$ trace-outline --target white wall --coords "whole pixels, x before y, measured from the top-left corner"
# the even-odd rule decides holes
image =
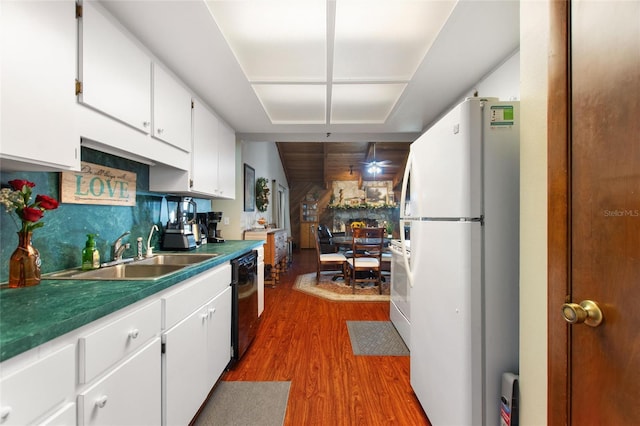
[[[520,424],[524,426],[533,425],[545,425],[547,421],[547,205],[547,102],[549,39],[549,1],[521,1],[520,6],[520,59],[521,81],[521,152],[520,279]]]
[[[472,97],[477,90],[479,97],[495,97],[502,101],[511,101],[520,99],[520,51],[518,50],[508,57],[499,65],[491,71],[475,84],[471,87],[467,88],[463,91],[463,95],[447,108],[434,120],[423,129],[423,132],[427,130],[438,121],[452,109],[468,97]]]
[[[243,240],[243,232],[255,225],[258,218],[264,217],[269,223],[273,223],[272,210],[273,196],[275,192],[272,188],[270,194],[272,198],[267,212],[260,212],[256,210],[252,212],[243,212],[244,188],[244,163],[255,169],[255,178],[265,177],[271,184],[274,180],[288,191],[288,185],[275,142],[253,142],[239,141],[236,146],[236,200],[212,201],[213,211],[223,211],[223,217],[228,218],[229,224],[224,226],[224,220],[221,226],[223,238],[231,240]],[[290,235],[287,221],[285,227]],[[287,205],[286,211],[288,215],[289,210]]]
[[[496,69],[489,75],[480,81],[476,86],[479,96],[483,96],[498,97],[501,101],[520,100],[520,52],[518,51],[508,58]],[[473,90],[467,95],[472,97]]]

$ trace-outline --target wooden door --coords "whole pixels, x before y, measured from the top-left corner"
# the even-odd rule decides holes
[[[558,56],[551,61],[549,127],[550,132],[549,275],[549,424],[603,425],[608,424],[638,424],[640,419],[640,311],[636,308],[640,300],[640,2],[622,1],[597,2],[577,0],[569,3],[551,5],[557,13],[552,21],[552,43]],[[581,324],[567,325],[560,314],[563,302],[580,302],[588,299],[598,302],[604,316],[604,322],[596,328]]]

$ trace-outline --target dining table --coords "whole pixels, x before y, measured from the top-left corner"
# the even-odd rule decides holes
[[[340,235],[336,236],[334,235],[330,240],[332,244],[334,244],[338,250],[338,252],[345,252],[351,249],[353,245],[353,235]],[[389,247],[391,238],[383,237],[383,266],[383,271],[388,271],[390,264],[390,255],[391,253]],[[334,281],[340,278],[344,278],[344,274],[337,274],[331,279]],[[382,281],[385,281],[384,277],[382,277]]]
[[[334,236],[330,239],[331,243],[335,245],[339,249],[350,249],[353,245],[353,235],[340,235],[338,236]],[[389,246],[391,238],[383,237],[383,245],[385,248]],[[366,238],[363,242],[367,242]]]

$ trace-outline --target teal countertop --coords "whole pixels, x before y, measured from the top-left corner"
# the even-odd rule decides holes
[[[119,281],[59,280],[43,279],[38,286],[17,289],[1,288],[0,293],[0,362],[40,345],[170,287],[202,272],[229,261],[250,250],[262,246],[263,241],[229,241],[219,244],[207,244],[188,253],[219,253],[217,257],[182,269],[163,278],[152,280]]]

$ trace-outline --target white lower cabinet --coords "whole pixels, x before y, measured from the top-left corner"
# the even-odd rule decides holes
[[[26,363],[15,371],[5,375],[5,369],[0,369],[1,374],[0,385],[0,426],[50,423],[69,425],[75,424],[75,413],[73,401],[75,372],[75,345],[66,345],[60,349],[39,359]],[[72,411],[60,418],[61,422],[55,421],[60,409],[66,408]]]
[[[206,320],[207,312],[206,305],[193,313],[182,322],[163,334],[163,342],[166,348],[163,359],[163,425],[187,425],[200,405],[206,393],[207,380],[203,373],[206,367],[207,337],[207,325]]]
[[[230,265],[227,264],[184,284],[181,288],[163,298],[165,311],[166,328],[162,336],[164,346],[163,363],[163,425],[188,425],[231,359],[231,274]],[[202,295],[216,293],[203,303]],[[184,317],[184,310],[189,307],[191,312]]]
[[[130,313],[121,315],[116,319],[109,321],[104,326],[95,328],[90,332],[81,336],[78,340],[78,384],[89,383],[109,368],[144,345],[151,338],[159,335],[161,327],[161,303],[159,299],[137,309]]]
[[[78,384],[83,386],[79,388],[77,401],[78,411],[78,425],[159,425],[161,417],[161,342],[160,335],[162,319],[161,301],[157,299],[138,307],[124,309],[122,313],[110,316],[98,321],[78,338]]]
[[[231,265],[226,263],[194,276],[159,293],[104,317],[56,339],[3,362],[0,366],[0,426],[15,425],[130,425],[135,426],[188,425],[231,360],[231,312],[232,306]]]
[[[41,422],[38,422],[39,425],[44,426],[58,426],[67,425],[71,426],[77,424],[76,419],[76,403],[67,403],[58,410],[53,414],[45,419]]]
[[[160,424],[161,414],[161,343],[160,338],[156,337],[135,354],[128,358],[88,388],[80,393],[77,400],[78,410],[78,425],[103,425],[107,426],[118,425],[129,425],[136,426]]]
[[[207,394],[224,371],[230,360],[231,331],[232,305],[232,287],[227,287],[224,291],[213,299],[207,306],[208,317],[207,330],[207,377],[208,385]]]

